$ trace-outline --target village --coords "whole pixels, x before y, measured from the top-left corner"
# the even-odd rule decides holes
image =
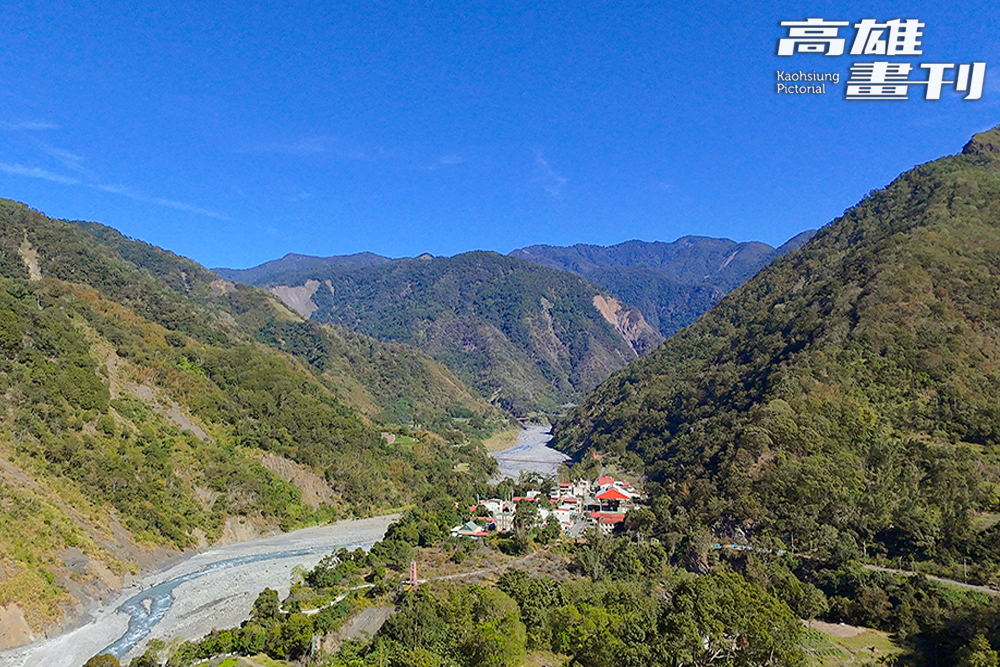
[[[530,516],[535,525],[523,528],[556,524],[562,534],[571,537],[578,537],[591,528],[596,528],[606,534],[612,534],[616,525],[624,521],[626,514],[642,502],[643,494],[628,482],[601,475],[596,481],[581,480],[554,484],[547,495],[540,490],[528,490],[523,495],[483,500],[468,508],[472,518],[451,530],[452,537],[484,538],[494,533],[507,533],[515,531],[515,516]],[[517,513],[519,503],[531,503],[538,511]]]

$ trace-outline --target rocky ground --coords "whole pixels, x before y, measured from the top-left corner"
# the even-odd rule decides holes
[[[257,594],[266,587],[276,588],[283,598],[288,593],[292,568],[300,564],[310,568],[333,549],[351,545],[370,545],[382,537],[388,525],[397,517],[393,515],[316,527],[256,540],[206,549],[143,578],[138,585],[124,591],[117,599],[91,611],[85,624],[69,632],[25,647],[0,654],[0,667],[79,667],[90,657],[119,638],[127,628],[128,618],[117,609],[121,603],[143,590],[182,576],[209,568],[202,576],[179,585],[174,591],[175,601],[162,620],[143,641],[125,656],[123,662],[130,660],[144,650],[145,642],[155,637],[166,639],[179,636],[188,639],[200,638],[215,628],[234,627],[246,619]],[[211,564],[255,554],[267,554],[323,547],[320,552],[305,556],[269,559],[223,569],[211,570]]]

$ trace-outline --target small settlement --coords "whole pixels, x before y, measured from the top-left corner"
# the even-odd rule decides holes
[[[540,518],[539,526],[553,521],[559,525],[562,533],[575,538],[594,525],[609,535],[614,529],[615,525],[624,521],[626,513],[634,508],[641,502],[642,494],[627,481],[616,480],[609,476],[601,476],[594,482],[580,480],[570,483],[560,483],[553,487],[546,498],[540,491],[530,490],[523,496],[513,497],[507,500],[495,499],[484,500],[469,508],[474,518],[451,530],[451,535],[478,538],[488,536],[493,531],[503,533],[513,531],[516,506],[522,502],[534,503],[539,511]]]

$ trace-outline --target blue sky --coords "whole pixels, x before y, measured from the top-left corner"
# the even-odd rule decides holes
[[[1000,123],[1000,11],[994,2],[737,2],[255,3],[206,1],[151,4],[128,2],[25,3],[5,10],[0,61],[0,197],[20,200],[54,217],[97,221],[210,266],[248,267],[290,252],[325,255],[370,251],[393,257],[492,249],[502,253],[530,244],[617,243],[631,238],[666,241],[691,233],[778,244],[801,230],[827,223],[866,194],[916,164],[959,151],[971,135]],[[847,101],[843,94],[850,65],[873,57],[775,54],[782,22],[810,17],[848,21],[916,18],[925,23],[921,56],[893,60],[916,63],[985,61],[988,69],[982,100],[968,101],[946,86],[940,101],[927,101],[916,86],[906,101]],[[775,92],[777,70],[839,72],[842,80],[824,95],[780,95]],[[841,29],[849,50],[854,28]]]

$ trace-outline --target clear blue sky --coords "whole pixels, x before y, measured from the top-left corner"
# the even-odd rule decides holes
[[[615,243],[630,239],[667,240],[694,233],[777,244],[803,229],[822,225],[905,169],[959,150],[972,133],[1000,124],[1000,11],[995,1],[826,3],[540,2],[390,3],[98,2],[20,3],[5,8],[0,39],[0,197],[16,199],[55,217],[98,221],[211,266],[248,267],[290,252],[325,255],[370,251],[389,256],[449,255],[472,249],[509,250],[531,244]],[[874,57],[775,54],[782,21],[815,17],[837,20],[916,18],[924,22],[923,55],[894,62],[988,62],[984,99],[966,102],[946,85],[940,102],[926,101],[916,86],[907,101],[848,101],[843,98],[849,66]],[[839,72],[843,79],[824,95],[778,95],[775,71]],[[854,28],[841,29],[849,50]]]

